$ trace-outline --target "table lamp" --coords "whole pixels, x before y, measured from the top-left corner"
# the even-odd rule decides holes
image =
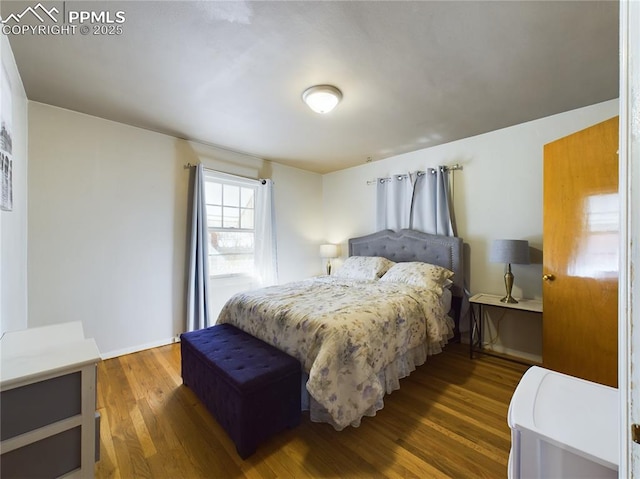
[[[327,266],[326,264],[327,271],[327,275],[331,275],[331,264],[330,259],[338,257],[338,245],[332,244],[324,244],[320,246],[320,256],[325,259],[327,259]]]
[[[504,280],[506,289],[506,296],[499,301],[504,303],[518,303],[511,295],[514,277],[511,271],[511,264],[530,264],[529,251],[529,245],[527,240],[493,240],[490,257],[490,262],[496,262],[505,263],[509,266],[504,276]]]

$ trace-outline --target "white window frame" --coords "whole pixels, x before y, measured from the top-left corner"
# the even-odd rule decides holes
[[[216,171],[209,170],[205,172],[205,192],[207,183],[216,183],[253,189],[254,193],[253,208],[246,208],[241,205],[231,207],[241,209],[253,209],[253,228],[236,228],[220,226],[211,226],[207,223],[207,229],[210,233],[214,231],[221,232],[244,232],[253,234],[253,253],[255,261],[256,237],[256,203],[257,201],[259,181]],[[253,272],[220,273],[216,274],[214,269],[210,265],[209,272],[209,277],[213,279],[239,277],[244,277],[248,278],[253,276]],[[205,196],[206,206],[213,206],[208,200]],[[221,205],[224,213],[224,196]],[[212,256],[211,251],[209,251],[209,256]]]

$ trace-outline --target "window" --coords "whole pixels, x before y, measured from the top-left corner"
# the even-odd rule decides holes
[[[257,182],[219,173],[207,172],[205,178],[205,191],[207,214],[207,223],[209,235],[209,276],[248,275],[254,274],[256,233],[255,228],[255,221]]]

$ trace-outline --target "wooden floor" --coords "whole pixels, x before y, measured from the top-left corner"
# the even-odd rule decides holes
[[[337,432],[329,425],[312,423],[305,414],[299,427],[282,433],[261,446],[255,454],[243,462],[237,455],[233,444],[191,391],[181,383],[179,343],[103,361],[98,366],[98,408],[101,415],[101,459],[96,465],[96,478],[303,478],[307,477],[346,478],[376,477],[403,478],[505,478],[511,437],[506,421],[509,400],[527,366],[489,357],[469,360],[467,346],[450,344],[443,353],[430,358],[409,377],[401,380],[401,388],[385,398],[385,408],[372,418],[364,418],[360,427]]]

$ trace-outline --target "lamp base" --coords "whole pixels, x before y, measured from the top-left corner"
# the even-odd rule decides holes
[[[508,269],[504,276],[504,279],[506,291],[506,296],[501,299],[500,302],[513,304],[518,303],[511,295],[512,288],[514,279],[514,277],[511,271],[511,264],[508,264]]]
[[[500,298],[500,302],[514,304],[518,303],[518,301],[510,295],[509,295],[507,296],[506,296],[501,299]]]

